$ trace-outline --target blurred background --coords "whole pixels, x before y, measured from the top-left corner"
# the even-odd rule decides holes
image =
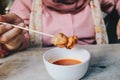
[[[0,0],[0,14],[4,14],[9,12],[11,6],[14,0]]]

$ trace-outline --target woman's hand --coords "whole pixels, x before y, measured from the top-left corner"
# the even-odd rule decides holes
[[[120,19],[118,20],[117,29],[117,36],[119,40],[120,38]]]
[[[0,24],[0,43],[4,45],[7,49],[13,51],[11,50],[16,50],[20,47],[23,42],[24,38],[24,34],[27,32],[18,28],[14,28],[14,27],[10,25],[6,25]],[[10,13],[12,14],[7,14],[2,16],[1,14],[0,17],[0,21],[9,23],[22,26],[24,27],[25,26],[22,19],[18,16],[14,14]]]

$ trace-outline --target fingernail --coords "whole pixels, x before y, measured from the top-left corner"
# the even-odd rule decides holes
[[[22,26],[25,26],[25,24],[23,23],[21,23],[17,25],[24,27]]]

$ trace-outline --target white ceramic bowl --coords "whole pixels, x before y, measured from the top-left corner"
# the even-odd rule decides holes
[[[70,50],[65,48],[54,48],[49,50],[44,53],[43,58],[45,66],[47,70],[47,71],[51,77],[55,80],[78,80],[83,77],[86,73],[88,69],[90,58],[91,57],[89,52],[87,50],[79,48],[80,47],[74,47],[74,48]],[[58,65],[53,64],[53,62],[60,59],[64,59],[65,58],[76,59],[81,61],[82,63],[79,64],[66,66]]]

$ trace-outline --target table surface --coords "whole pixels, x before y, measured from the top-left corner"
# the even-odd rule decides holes
[[[46,51],[52,48],[30,48],[26,50],[25,51],[17,52],[3,59],[0,59],[0,80],[53,80],[48,74],[43,63],[42,56],[44,53]],[[88,50],[91,54],[92,58],[91,57],[90,65],[88,71],[84,77],[80,80],[120,80],[120,44],[110,44],[108,45],[85,45],[80,46],[80,48],[84,48]]]

